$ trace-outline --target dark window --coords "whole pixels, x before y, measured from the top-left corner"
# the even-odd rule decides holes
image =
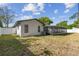
[[[38,26],[38,32],[40,32],[40,26]]]
[[[25,25],[24,28],[24,33],[28,33],[28,25]]]

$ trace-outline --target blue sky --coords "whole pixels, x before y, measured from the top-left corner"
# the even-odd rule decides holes
[[[35,3],[11,3],[13,4],[9,3],[11,4],[0,4],[0,5],[4,5],[2,6],[6,5],[13,11],[16,16],[12,24],[13,25],[16,21],[21,20],[23,20],[33,18],[37,18],[45,16],[49,17],[54,23],[51,25],[54,25],[61,21],[67,20],[68,22],[68,24],[74,23],[72,22],[76,20],[75,19],[71,20],[69,20],[69,16],[73,15],[74,13],[78,11],[78,5],[77,4],[69,3],[64,4],[66,3],[37,3],[39,4]]]

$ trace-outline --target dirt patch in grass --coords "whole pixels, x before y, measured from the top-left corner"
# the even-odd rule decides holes
[[[59,35],[55,36],[52,35],[44,36],[33,37],[31,38],[30,36],[28,40],[27,38],[24,42],[20,41],[23,43],[25,42],[26,45],[29,44],[28,49],[35,55],[43,55],[47,56],[48,55],[53,56],[53,55],[57,56],[61,55],[59,56],[65,55],[63,56],[67,55],[65,56],[70,55],[79,55],[79,34],[70,34],[63,36],[61,35],[57,36]],[[29,42],[29,43],[28,44],[28,42]]]

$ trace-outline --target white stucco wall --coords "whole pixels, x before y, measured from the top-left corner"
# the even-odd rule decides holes
[[[21,36],[21,25],[18,25],[16,28],[16,34],[20,36]]]
[[[79,33],[79,28],[74,28],[72,29],[67,29],[67,33]]]
[[[32,20],[30,21],[21,22],[20,24],[18,29],[17,27],[17,35],[24,36],[36,35],[40,35],[43,30],[43,28],[42,24],[35,20]],[[28,25],[28,33],[24,33],[24,26],[27,25]],[[38,26],[40,26],[40,30],[41,29],[39,33],[38,30]]]

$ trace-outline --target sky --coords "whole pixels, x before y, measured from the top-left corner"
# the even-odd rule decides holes
[[[68,24],[72,24],[75,20],[76,19],[69,20],[69,17],[78,11],[78,4],[76,3],[77,4],[71,3],[5,3],[7,4],[3,3],[0,3],[0,6],[8,6],[9,10],[10,8],[12,12],[13,11],[15,15],[15,17],[13,21],[10,25],[10,26],[14,25],[16,21],[20,20],[24,20],[27,19],[25,20],[30,19],[43,17],[46,16],[44,17],[48,17],[54,22],[50,25],[55,25],[60,22],[63,21],[68,21]]]

